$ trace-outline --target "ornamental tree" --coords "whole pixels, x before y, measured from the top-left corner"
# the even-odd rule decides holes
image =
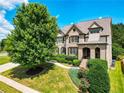
[[[13,21],[15,28],[8,37],[8,40],[7,40],[9,47],[9,51],[10,55],[12,58],[12,62],[21,64],[22,65],[28,67],[36,67],[36,66],[41,64],[44,62],[54,54],[55,44],[56,39],[57,35],[58,27],[56,22],[56,18],[50,15],[48,11],[46,6],[40,4],[34,3],[29,3],[28,5],[22,4],[17,10],[16,15]]]

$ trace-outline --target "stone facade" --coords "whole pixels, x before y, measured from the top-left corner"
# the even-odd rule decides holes
[[[57,41],[56,44],[58,47],[58,53],[60,54],[73,55],[77,55],[79,60],[93,58],[91,59],[98,58],[102,59],[107,60],[108,64],[108,66],[109,68],[112,62],[112,43],[111,26],[111,18],[105,18],[103,19],[99,19],[93,20],[82,22],[75,24],[66,26],[62,29],[60,31],[57,37]]]

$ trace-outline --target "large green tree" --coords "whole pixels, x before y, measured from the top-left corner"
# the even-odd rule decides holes
[[[116,56],[124,54],[124,24],[120,23],[121,24],[113,24],[112,27],[112,51],[113,57],[118,57]]]
[[[18,63],[25,66],[30,67],[36,67],[36,66],[41,64],[46,61],[49,57],[51,57],[54,51],[55,47],[55,43],[57,35],[58,28],[56,20],[56,18],[50,15],[48,11],[46,6],[40,4],[34,3],[29,3],[28,5],[22,4],[17,10],[16,15],[13,22],[15,27],[15,28],[8,37],[7,44],[8,42],[9,47],[9,51],[12,58],[12,60],[14,63]]]
[[[3,51],[6,44],[6,39],[2,39],[0,42],[0,51]]]

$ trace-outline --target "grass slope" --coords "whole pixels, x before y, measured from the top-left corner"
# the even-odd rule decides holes
[[[13,69],[7,71],[3,73],[3,75],[14,80],[23,84],[37,90],[42,92],[43,93],[78,93],[76,88],[74,86],[71,80],[68,75],[68,70],[66,70],[62,68],[58,67],[54,65],[52,67],[46,66],[45,67],[46,70],[40,73],[39,75],[31,76],[26,75],[25,73],[27,69],[22,67],[17,67]]]
[[[1,93],[1,91],[5,93],[22,93],[13,88],[1,82],[0,83],[0,93]]]
[[[0,65],[10,62],[10,60],[11,58],[7,56],[0,56]]]
[[[122,74],[121,67],[121,63],[118,61],[117,60],[115,70],[111,70],[109,71],[110,81],[111,86],[110,93],[124,93],[124,74]]]

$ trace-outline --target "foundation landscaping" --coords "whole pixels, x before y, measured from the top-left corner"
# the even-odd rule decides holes
[[[53,58],[52,56],[50,60],[52,60],[56,61],[60,63],[64,63],[69,65],[72,66],[79,66],[81,62],[82,61],[78,60],[77,56],[73,55],[68,55],[61,54],[57,55],[54,55]]]

